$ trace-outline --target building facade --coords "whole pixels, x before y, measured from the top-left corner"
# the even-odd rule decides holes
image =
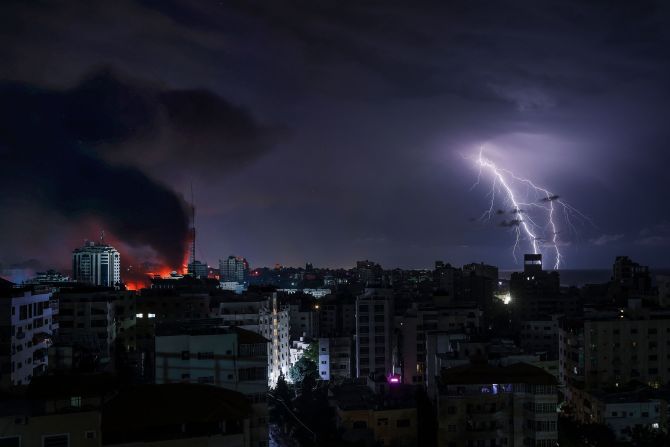
[[[318,341],[319,377],[323,380],[341,381],[352,378],[353,362],[353,352],[352,348],[353,342],[351,337],[342,337],[320,338]]]
[[[356,377],[365,377],[372,373],[387,375],[393,373],[393,345],[392,341],[393,333],[393,298],[391,289],[366,288],[364,294],[357,298],[356,307]]]
[[[247,260],[245,258],[231,255],[224,260],[219,260],[220,281],[225,282],[233,282],[244,283],[248,281],[249,267]]]
[[[567,386],[566,393],[569,398],[571,389],[583,389],[604,388],[627,383],[634,380],[655,387],[670,381],[670,312],[663,310],[659,311],[644,309],[614,309],[577,320],[565,318],[561,320],[559,331],[559,380]]]
[[[281,374],[287,377],[290,365],[290,318],[288,306],[280,304],[276,293],[273,293],[264,306],[262,306],[259,312],[259,333],[270,341],[267,348],[268,352],[268,380],[270,387],[274,387]]]
[[[268,358],[267,339],[256,333],[238,328],[215,327],[207,320],[199,324],[196,320],[186,323],[159,325],[157,329],[156,342],[156,368],[155,379],[157,384],[172,383],[190,383],[207,384],[236,391],[245,395],[253,407],[253,417],[251,423],[251,445],[255,447],[266,447],[268,439],[268,408],[266,395],[268,390]]]
[[[438,405],[438,445],[452,447],[487,446],[495,447],[502,446],[520,447],[524,446],[553,447],[557,444],[558,435],[557,422],[557,394],[556,379],[541,369],[528,365],[519,363],[505,367],[495,367],[485,364],[477,365],[471,364],[444,370],[441,377]]]
[[[49,290],[37,288],[23,288],[19,289],[8,289],[0,291],[0,387],[5,387],[28,384],[34,376],[42,375],[46,372],[48,364],[48,348],[52,342],[54,325],[52,309],[50,303],[52,295]]]
[[[113,287],[121,281],[120,274],[120,254],[116,249],[107,244],[88,241],[84,246],[73,251],[73,264],[72,268],[74,281],[95,285],[109,287]]]
[[[117,336],[116,303],[120,297],[116,292],[100,291],[93,290],[89,291],[74,291],[70,293],[61,292],[57,293],[59,309],[59,341],[78,346],[99,357],[100,363],[105,364],[113,360],[115,340]]]

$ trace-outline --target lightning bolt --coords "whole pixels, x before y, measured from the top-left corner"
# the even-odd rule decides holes
[[[510,222],[504,221],[504,225],[514,227],[515,240],[512,252],[515,261],[517,251],[523,240],[527,240],[531,251],[535,254],[542,253],[541,247],[550,246],[554,256],[554,269],[559,269],[563,261],[563,256],[560,249],[558,218],[558,211],[562,209],[565,222],[572,232],[576,233],[576,229],[571,220],[571,215],[592,223],[590,219],[546,188],[539,186],[529,179],[518,176],[509,170],[499,167],[492,161],[484,156],[483,146],[481,147],[478,156],[475,161],[479,169],[477,180],[471,189],[479,185],[483,170],[488,172],[493,176],[492,186],[486,197],[490,197],[489,208],[481,215],[480,220],[489,220],[493,217],[497,193],[502,192],[508,204],[512,206],[512,213],[514,217]],[[546,222],[544,226],[538,225],[537,217],[533,218],[530,214],[531,209],[541,211],[540,218]],[[525,198],[521,198],[516,190],[520,184],[526,186]],[[539,235],[551,234],[546,240],[550,244],[542,243],[544,239]]]

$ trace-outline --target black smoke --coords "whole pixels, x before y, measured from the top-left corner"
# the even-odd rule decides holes
[[[0,82],[0,206],[6,217],[17,204],[28,204],[32,207],[58,213],[76,225],[87,219],[95,219],[117,238],[133,247],[151,247],[163,262],[178,266],[183,259],[189,224],[188,207],[180,195],[139,168],[142,159],[153,151],[174,164],[180,164],[179,156],[184,158],[182,165],[209,159],[213,165],[221,165],[232,159],[250,159],[261,153],[266,132],[246,111],[205,90],[173,90],[150,84],[122,78],[107,69],[93,74],[71,89],[55,90],[17,82]],[[73,247],[63,247],[65,253]],[[49,223],[43,222],[47,232]]]

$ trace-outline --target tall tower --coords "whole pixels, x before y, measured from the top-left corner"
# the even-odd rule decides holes
[[[195,208],[193,190],[192,183],[191,186],[191,210],[190,249],[189,261],[186,272],[196,278],[206,278],[208,273],[208,267],[206,263],[196,260],[196,239],[195,216]]]
[[[109,245],[105,244],[101,233],[101,240],[99,244],[92,241],[87,241],[83,247],[74,250],[72,259],[73,265],[73,277],[76,281],[89,284],[108,287],[113,287],[120,282],[120,254],[116,249]]]
[[[194,264],[196,259],[195,255],[196,247],[196,239],[195,216],[195,206],[194,199],[193,186],[191,182],[191,229],[190,227],[191,238],[189,265]]]

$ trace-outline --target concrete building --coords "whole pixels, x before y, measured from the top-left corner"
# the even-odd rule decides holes
[[[627,383],[633,380],[647,384],[653,387],[668,383],[670,379],[670,310],[630,309],[613,309],[588,315],[581,319],[561,319],[559,331],[559,379],[566,387],[566,396],[570,399],[572,389],[587,390],[597,388],[605,388]]]
[[[319,300],[319,337],[335,337],[347,335],[355,334],[356,310],[355,298],[347,296],[342,297],[335,295],[330,295]]]
[[[520,335],[521,347],[528,353],[546,352],[550,359],[558,359],[558,336],[559,318],[555,316],[550,319],[537,321],[523,321],[521,327]]]
[[[154,341],[156,324],[196,319],[207,319],[210,315],[210,296],[208,292],[171,289],[152,289],[144,289],[136,299],[136,324],[135,329],[138,361],[140,376],[148,381],[152,381],[155,370],[154,358],[155,360],[155,345]],[[182,280],[171,280],[176,283]]]
[[[386,375],[393,373],[393,351],[394,344],[392,339],[393,335],[393,301],[392,290],[386,289],[366,288],[364,293],[356,299],[356,377],[367,377],[370,373]]]
[[[660,390],[638,385],[628,386],[605,390],[594,390],[587,392],[581,392],[578,400],[573,400],[571,411],[575,418],[579,421],[586,424],[600,424],[608,426],[619,440],[625,442],[631,442],[631,432],[636,426],[666,432],[668,428],[668,406],[670,395],[667,390]]]
[[[62,291],[56,294],[59,305],[59,341],[78,346],[97,356],[101,364],[110,363],[113,359],[116,339],[117,335],[116,303],[120,295],[130,293],[91,289],[84,289],[80,290]]]
[[[102,445],[101,420],[101,407],[105,399],[111,396],[105,380],[99,375],[69,376],[46,376],[36,377],[26,389],[18,390],[12,394],[3,396],[0,413],[0,446],[41,446],[98,447]]]
[[[443,261],[436,261],[433,273],[433,282],[435,288],[448,297],[449,301],[452,302],[460,300],[462,295],[462,284],[463,274],[462,270],[452,266],[448,263],[445,264]]]
[[[72,268],[74,280],[83,283],[108,287],[114,287],[121,281],[120,272],[120,255],[118,251],[111,246],[104,243],[101,238],[100,244],[89,240],[84,246],[73,251],[73,264]]]
[[[212,317],[217,318],[222,325],[232,326],[246,329],[259,334],[270,340],[268,347],[268,378],[270,386],[273,387],[280,375],[287,376],[290,365],[290,317],[288,305],[281,303],[275,292],[268,291],[259,293],[248,293],[241,295],[230,295],[212,302]]]
[[[54,328],[53,314],[51,305],[52,295],[48,289],[33,287],[14,288],[10,286],[0,288],[0,389],[18,385],[27,385],[33,377],[41,375],[46,372],[48,364],[47,348],[51,345]]]
[[[524,271],[512,273],[510,281],[511,308],[517,320],[526,321],[533,321],[551,319],[551,315],[558,314],[573,316],[577,316],[582,312],[577,294],[567,293],[561,293],[559,272],[543,270],[541,255],[525,255],[524,262]]]
[[[370,445],[413,447],[418,445],[418,421],[416,401],[416,389],[412,386],[394,383],[389,384],[385,376],[381,375],[373,378],[360,379],[343,383],[332,388],[331,405],[335,408],[336,416],[336,426],[342,434],[342,440],[353,443],[366,443]]]
[[[319,315],[320,305],[313,296],[301,294],[299,295],[291,295],[287,297],[287,303],[289,311],[290,321],[290,336],[293,341],[302,337],[315,338],[319,335]]]
[[[187,271],[189,275],[191,275],[196,278],[207,278],[209,271],[209,266],[205,263],[201,261],[197,260],[192,260],[194,261],[188,263],[187,267]]]
[[[267,446],[268,434],[268,407],[266,399],[268,388],[268,340],[259,334],[241,328],[214,326],[210,320],[170,324],[162,324],[157,327],[156,342],[156,369],[155,380],[157,384],[170,383],[189,383],[208,384],[242,393],[252,405],[253,413],[251,420],[251,445],[258,447]]]
[[[332,337],[318,339],[319,375],[322,380],[336,381],[340,381],[352,378],[353,362],[353,341],[351,337]]]
[[[249,267],[247,260],[245,258],[231,255],[224,260],[219,260],[220,281],[225,282],[231,282],[244,283],[248,281]]]
[[[238,447],[267,447],[267,439],[263,443],[254,440],[252,425],[253,411],[247,398],[241,393],[227,389],[203,385],[179,383],[163,385],[144,385],[122,390],[103,407],[102,420],[104,445],[114,447],[208,447],[215,446]]]
[[[375,287],[381,286],[383,282],[383,270],[380,265],[371,261],[366,260],[362,261],[357,261],[356,266],[356,276],[358,281],[365,286]]]
[[[436,331],[474,335],[478,334],[481,330],[482,312],[478,307],[464,303],[456,303],[438,307],[431,304],[423,305],[413,303],[403,316],[397,318],[396,325],[397,332],[399,333],[398,344],[399,373],[401,374],[403,383],[410,384],[423,383],[426,378],[426,371],[427,353],[426,340],[430,333]]]
[[[290,365],[294,365],[305,353],[309,348],[313,342],[311,338],[301,337],[297,340],[292,340],[290,348]]]
[[[289,310],[287,306],[280,304],[276,293],[273,293],[272,297],[268,299],[264,306],[259,311],[259,333],[269,340],[268,347],[268,380],[270,387],[274,387],[280,375],[288,376],[290,364],[290,319]]]
[[[484,364],[471,364],[443,370],[440,381],[440,392],[438,402],[438,445],[452,447],[483,446],[492,447],[503,446],[520,447],[524,446],[551,447],[556,445],[558,436],[557,427],[557,383],[555,378],[541,369],[525,364],[516,364],[505,367],[497,367]]]

